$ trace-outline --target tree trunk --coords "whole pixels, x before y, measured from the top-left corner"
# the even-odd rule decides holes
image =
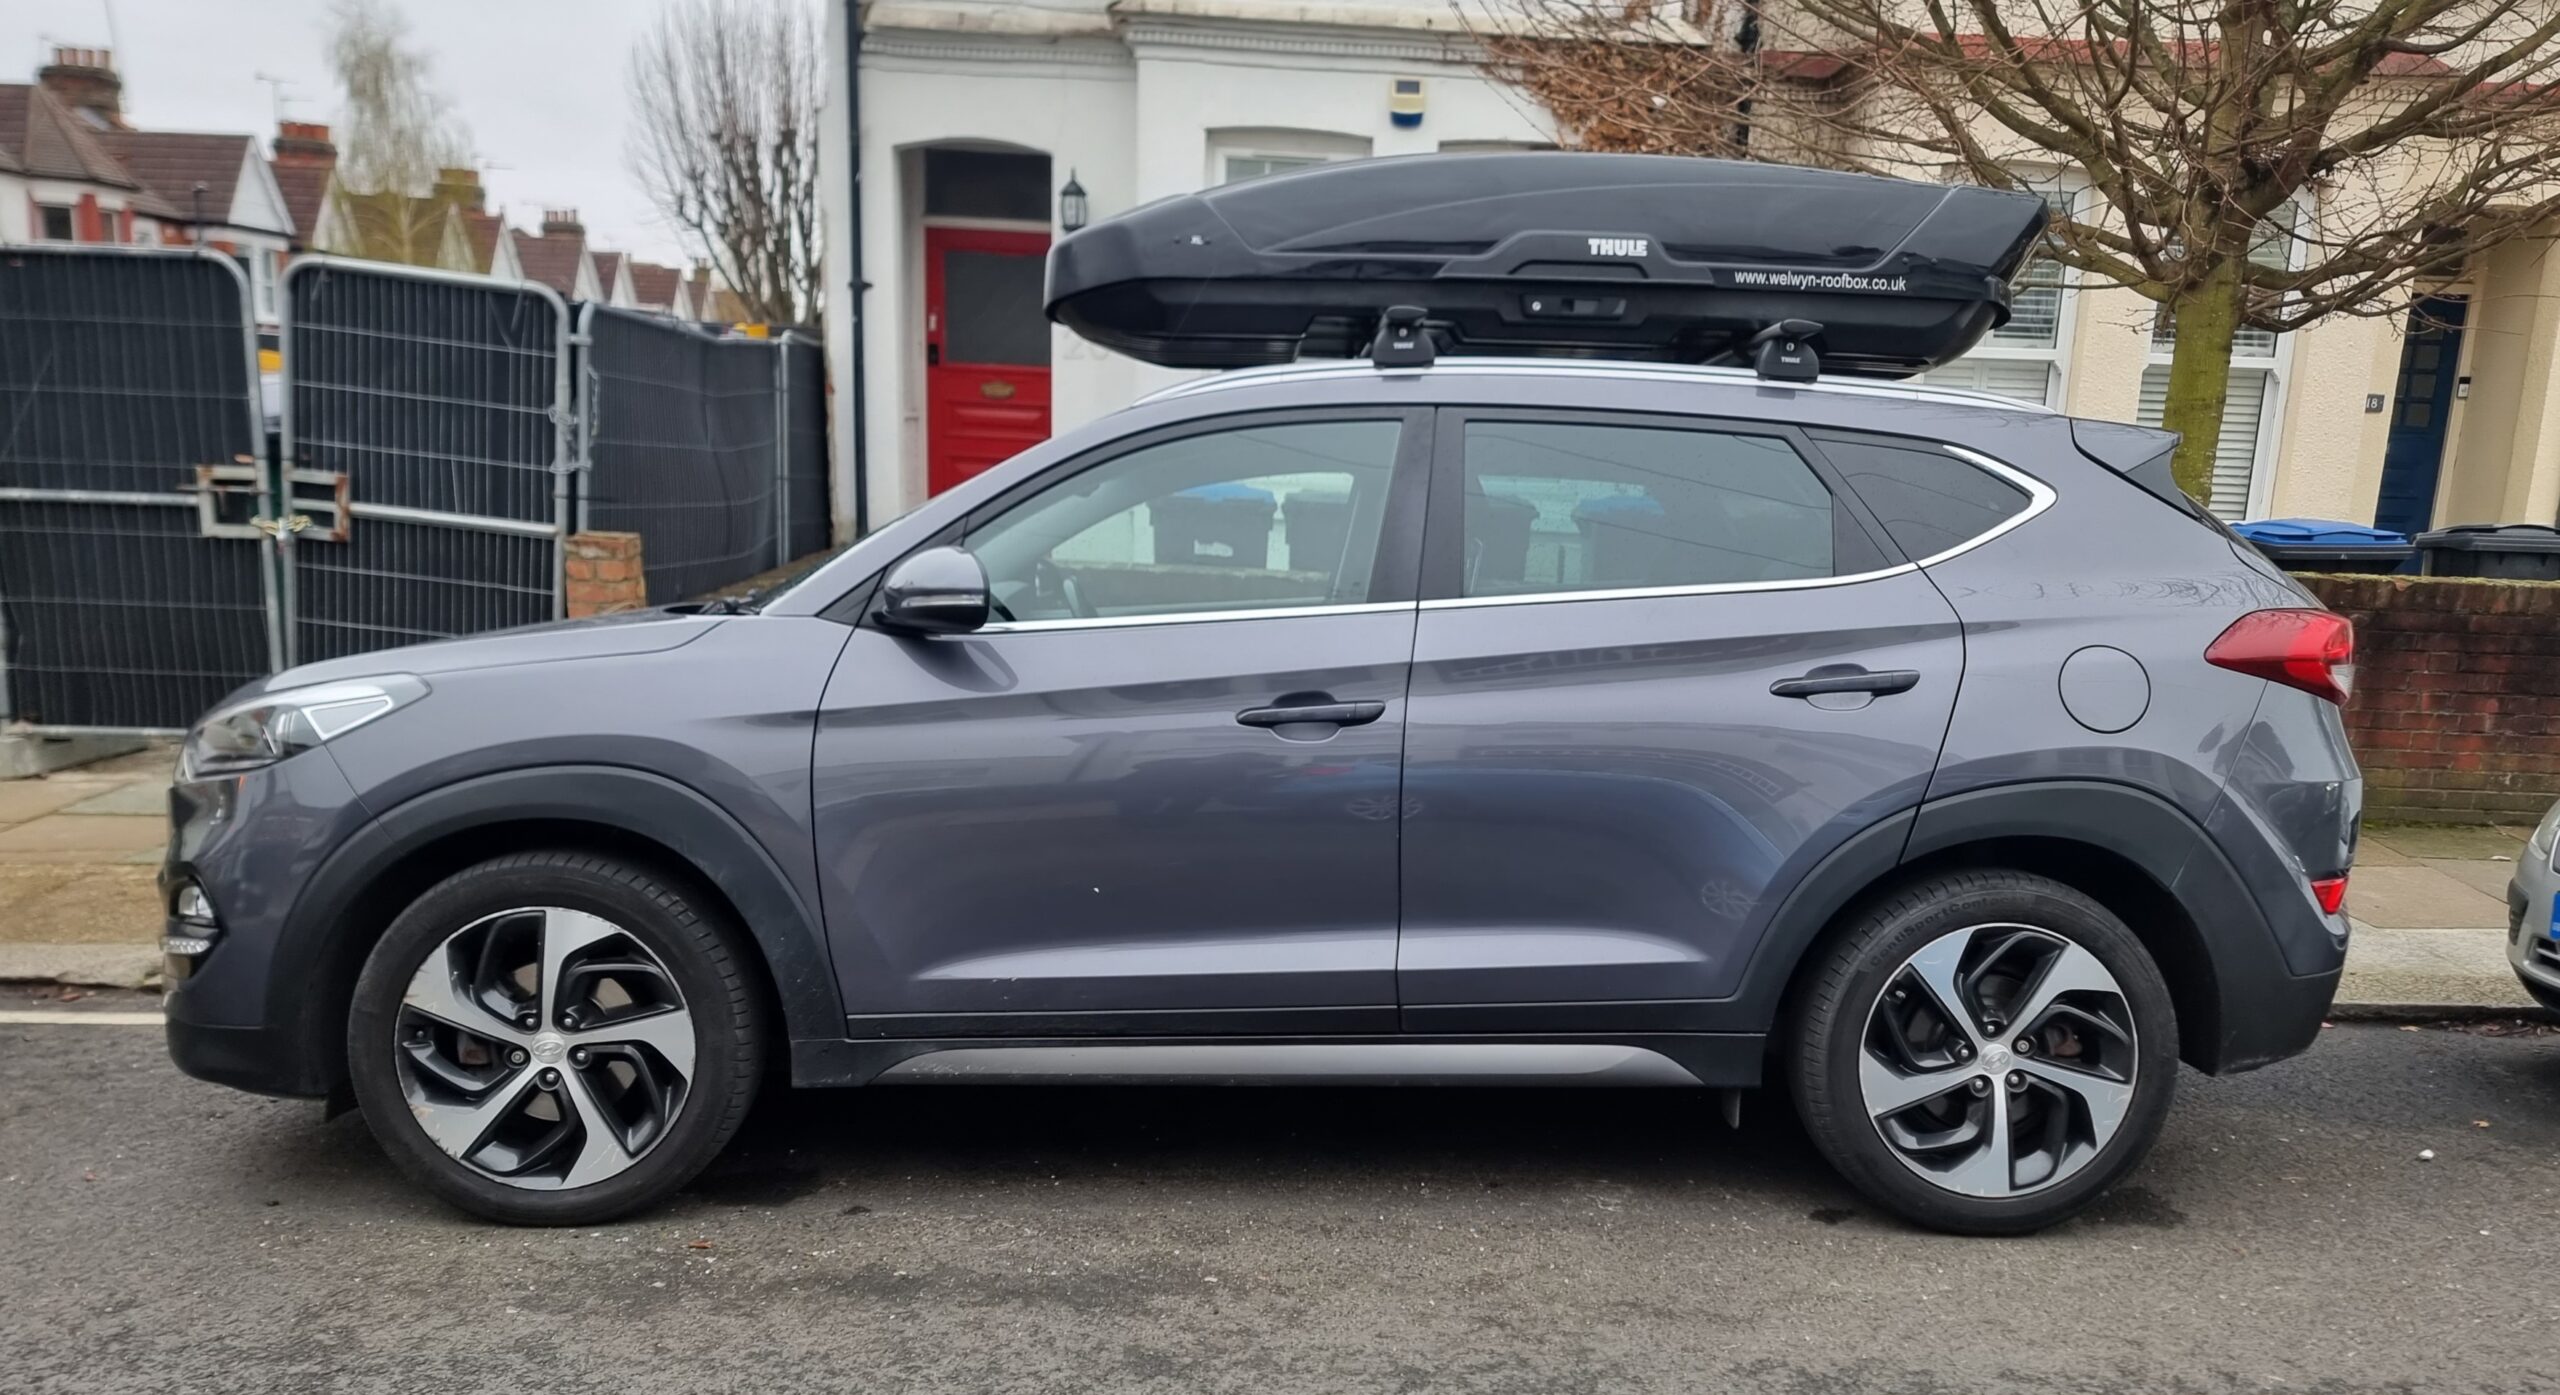
[[[2226,257],[2199,283],[2173,300],[2169,307],[2176,333],[2162,426],[2183,435],[2173,459],[2173,472],[2179,486],[2200,503],[2209,502],[2217,447],[2227,407],[2234,337],[2239,325],[2243,267],[2238,257]]]

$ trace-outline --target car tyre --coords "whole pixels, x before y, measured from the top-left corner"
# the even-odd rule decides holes
[[[764,1068],[765,1040],[757,991],[731,931],[696,892],[639,864],[593,853],[559,850],[509,855],[468,867],[433,886],[395,919],[362,968],[349,1009],[347,1046],[353,1093],[373,1134],[403,1172],[449,1203],[488,1220],[521,1225],[582,1225],[626,1215],[661,1203],[707,1167],[745,1120]]]
[[[2158,1136],[2174,1090],[2178,1029],[2170,992],[2149,952],[2118,917],[2081,892],[2051,879],[2011,869],[1942,872],[1908,884],[1855,910],[1801,983],[1781,1044],[1781,1069],[1804,1125],[1826,1159],[1859,1190],[1906,1221],[1962,1235],[2018,1234],[2045,1228],[2088,1207],[2141,1160]]]

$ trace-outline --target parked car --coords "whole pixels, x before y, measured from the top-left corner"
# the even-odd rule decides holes
[[[2555,803],[2530,835],[2509,886],[2510,960],[2525,990],[2546,1009],[2560,1014],[2560,803]]]
[[[1992,325],[2042,204],[2005,195],[1599,156],[1388,162],[1292,175],[1200,196],[1238,235],[1324,203],[1575,181],[1570,204],[1620,234],[1605,184],[1776,182],[1708,202],[1741,221],[1661,239],[1591,236],[1589,257],[1656,268],[1573,313],[1564,349],[1704,330],[1664,308],[1716,235],[1764,257],[1772,198],[1866,218],[1896,275],[1825,278],[1888,290],[1756,297],[1832,317],[1714,331],[1757,368],[1461,355],[1509,272],[1403,289],[1478,310],[1448,320],[1349,306],[1379,326],[1371,361],[1287,363],[1186,382],[957,486],[760,604],[675,608],[337,659],[280,674],[225,703],[188,738],[167,865],[170,1049],[186,1071],[254,1091],[353,1100],[401,1168],[454,1204],[506,1222],[583,1224],[665,1199],[721,1150],[769,1074],[803,1086],[1008,1079],[1570,1082],[1661,1086],[1664,1111],[1702,1109],[1698,1087],[1782,1089],[1839,1172],[1894,1213],[1956,1232],[2023,1232],[2079,1211],[2137,1163],[2162,1129],[2179,1065],[2241,1071],[2307,1048],[2337,986],[2361,784],[2338,715],[2353,670],[2350,627],[2186,499],[2169,478],[2170,436],[1956,391],[1823,376],[1816,355],[1905,366],[1954,355]],[[1074,238],[1052,263],[1053,313],[1128,351],[1193,363],[1308,326],[1267,314],[1225,351],[1147,332],[1199,329],[1179,293],[1081,301]],[[1218,499],[1252,501],[1268,541],[1196,516]],[[1314,308],[1377,286],[1340,278],[1287,283]],[[1443,247],[1448,234],[1387,226],[1363,247]],[[1323,528],[1286,529],[1296,496],[1327,500]],[[1463,213],[1471,238],[1505,222],[1480,199]],[[1962,266],[1950,217],[1993,250]],[[1586,242],[1525,232],[1544,259]]]

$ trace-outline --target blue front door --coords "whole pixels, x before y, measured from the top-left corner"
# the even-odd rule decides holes
[[[2467,302],[2460,299],[2434,298],[2413,308],[2391,409],[2392,416],[2375,520],[2376,528],[2415,536],[2431,526],[2449,410],[2452,402]]]

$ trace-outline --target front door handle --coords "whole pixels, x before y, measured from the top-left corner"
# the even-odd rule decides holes
[[[1818,668],[1803,676],[1772,682],[1769,690],[1774,696],[1806,698],[1824,694],[1857,693],[1880,695],[1904,692],[1916,686],[1922,675],[1912,670],[1871,671],[1852,665],[1830,665]]]
[[[1236,721],[1245,726],[1268,728],[1304,724],[1329,724],[1339,726],[1363,725],[1379,719],[1385,712],[1384,702],[1369,701],[1364,702],[1279,705],[1249,709],[1237,714]]]

